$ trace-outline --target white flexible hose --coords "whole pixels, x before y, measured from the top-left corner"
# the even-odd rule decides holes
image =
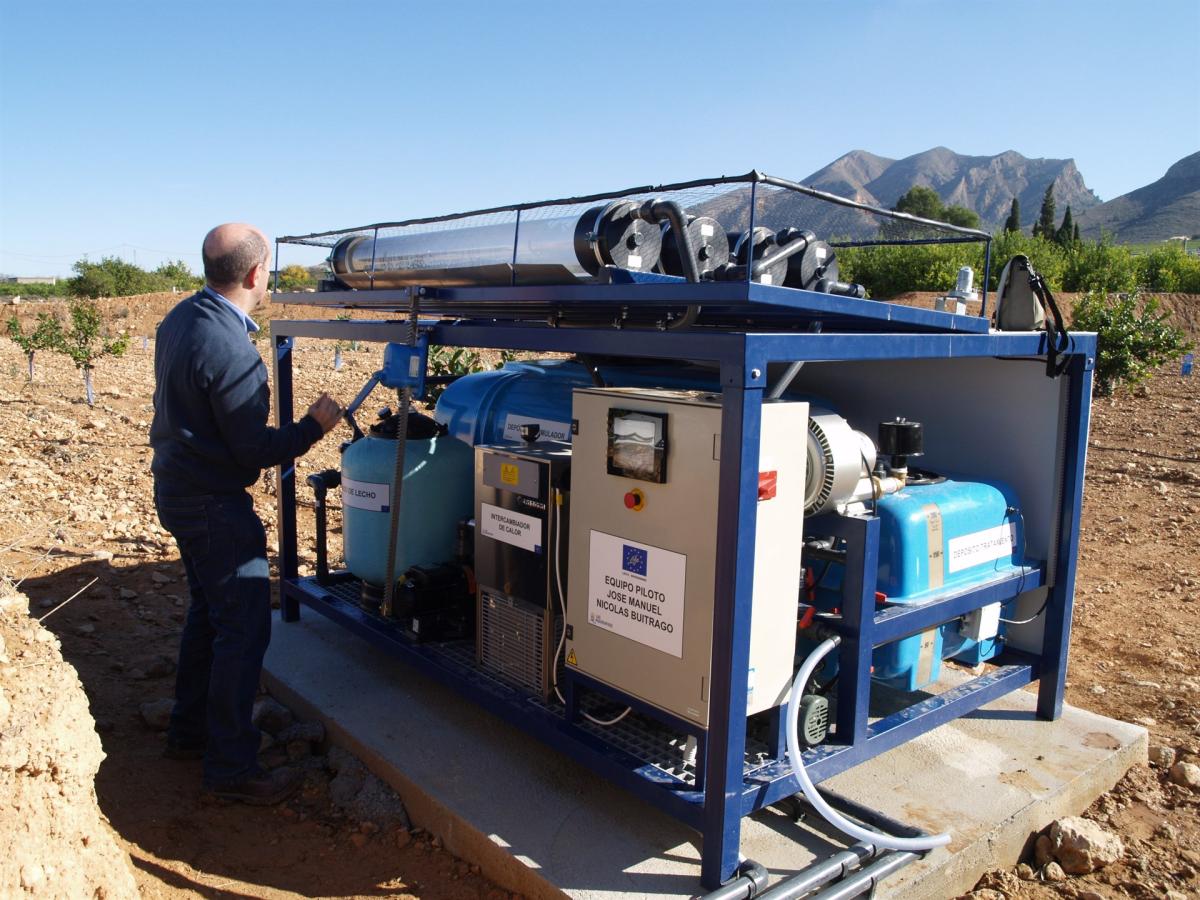
[[[913,852],[923,852],[950,843],[951,836],[945,833],[916,838],[905,838],[889,835],[859,826],[844,817],[831,807],[818,792],[804,769],[797,731],[799,711],[804,689],[811,674],[826,655],[841,642],[837,637],[825,640],[807,658],[801,666],[794,680],[788,703],[786,729],[787,746],[793,773],[809,803],[832,826],[849,836],[885,849]]]

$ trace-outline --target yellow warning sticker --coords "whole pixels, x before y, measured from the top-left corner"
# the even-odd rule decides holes
[[[515,464],[505,464],[501,463],[501,481],[506,484],[515,485],[519,484],[519,467]]]
[[[572,648],[568,654],[566,660],[567,664],[574,666],[578,666],[576,654]]]

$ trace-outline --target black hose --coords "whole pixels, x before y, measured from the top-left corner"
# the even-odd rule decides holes
[[[759,896],[761,891],[768,885],[769,871],[760,864],[751,860],[744,860],[739,867],[737,876],[726,884],[709,893],[698,896],[695,900],[746,900]]]

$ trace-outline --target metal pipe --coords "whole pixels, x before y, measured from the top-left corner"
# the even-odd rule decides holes
[[[885,852],[871,844],[861,842],[809,866],[792,876],[779,882],[760,895],[760,900],[796,900],[829,883],[846,877]]]
[[[766,397],[767,400],[778,400],[790,386],[804,365],[804,361],[794,361],[789,366],[785,372],[771,388]]]
[[[390,514],[386,567],[386,577],[384,596],[380,611],[384,617],[391,617],[394,607],[396,580],[396,565],[395,556],[398,540],[408,425],[408,419],[412,401],[412,388],[407,386],[399,390],[400,408],[398,414],[395,461]],[[410,312],[407,345],[416,346],[419,323],[418,302],[414,297]]]
[[[906,851],[889,853],[881,857],[878,861],[825,890],[811,896],[808,900],[849,900],[874,891],[883,879],[921,858],[918,854]],[[765,898],[770,896],[769,892],[761,896]]]
[[[324,477],[331,472],[309,474],[306,481],[312,488],[314,492],[314,507],[316,523],[316,577],[317,583],[323,586],[329,583],[329,574],[327,554],[327,516],[325,499],[328,486]]]

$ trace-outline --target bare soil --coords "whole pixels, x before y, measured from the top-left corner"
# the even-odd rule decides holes
[[[95,372],[96,406],[85,405],[81,376],[64,358],[38,354],[36,380],[26,383],[24,355],[7,340],[0,349],[0,573],[22,582],[36,616],[44,613],[96,577],[96,583],[46,621],[84,685],[106,756],[94,783],[99,804],[133,861],[138,890],[143,897],[298,896],[468,898],[509,897],[422,832],[373,831],[332,808],[326,786],[317,783],[284,806],[268,809],[204,804],[200,798],[199,764],[162,760],[162,737],[146,728],[137,714],[140,703],[172,694],[172,669],[187,593],[174,544],[159,528],[152,507],[147,432],[151,416],[153,329],[176,299],[168,295],[101,301],[105,312],[135,337],[125,358],[100,360]],[[1141,391],[1094,404],[1068,698],[1071,704],[1147,726],[1153,744],[1175,749],[1181,759],[1200,760],[1200,380],[1162,372]],[[981,885],[1016,897],[1151,897],[1200,895],[1200,795],[1172,783],[1161,768],[1138,766],[1086,813],[1125,839],[1126,858],[1095,874],[1055,884],[1019,880],[1010,870],[990,874]],[[322,389],[346,403],[378,365],[378,348],[344,352],[344,367],[334,372],[332,344],[304,340],[295,354],[297,412]],[[337,431],[298,463],[300,476],[336,464]],[[300,551],[304,568],[315,563],[311,512],[302,507]],[[254,493],[274,551],[275,498],[263,488]],[[257,318],[326,317],[323,310],[277,307]],[[1172,299],[1193,329],[1200,297]],[[330,550],[337,555],[336,516]]]

